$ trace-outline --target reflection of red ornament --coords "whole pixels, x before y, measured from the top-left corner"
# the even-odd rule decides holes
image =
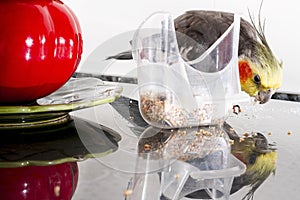
[[[72,196],[76,188],[78,179],[78,166],[76,162],[70,162],[56,165],[46,166],[30,166],[14,168],[0,168],[0,189],[1,199],[10,200],[24,200],[61,199],[71,199]]]
[[[56,90],[67,81],[76,69],[80,61],[82,50],[82,36],[79,23],[75,15],[65,4],[58,0],[4,0],[0,2],[0,25],[1,29],[0,34],[0,102],[24,102],[33,100],[47,95]]]

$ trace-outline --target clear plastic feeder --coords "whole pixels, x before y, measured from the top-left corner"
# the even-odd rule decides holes
[[[130,200],[157,200],[161,199],[178,200],[195,192],[200,192],[199,199],[209,199],[228,200],[233,180],[235,176],[239,176],[245,172],[246,166],[232,155],[231,156],[230,149],[229,138],[221,126],[208,126],[204,127],[182,128],[173,130],[150,127],[141,135],[139,146],[139,155],[136,168],[138,173],[136,173],[129,187],[131,193],[127,199]]]
[[[139,103],[140,111],[144,119],[151,125],[156,127],[167,128],[195,126],[211,124],[216,120],[223,119],[232,107],[233,103],[241,92],[240,87],[238,69],[238,47],[240,18],[235,14],[234,21],[231,25],[217,41],[199,57],[193,61],[185,62],[181,56],[177,42],[177,37],[180,34],[175,32],[172,16],[168,13],[160,12],[152,15],[144,21],[136,32],[133,39],[133,55],[138,67]],[[201,44],[199,44],[187,36],[180,35],[180,39],[187,40],[190,44],[193,43],[201,49]]]

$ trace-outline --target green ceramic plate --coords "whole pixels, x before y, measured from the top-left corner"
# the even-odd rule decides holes
[[[112,84],[106,83],[96,78],[71,78],[66,84],[56,91],[48,96],[42,98],[31,104],[26,105],[8,106],[0,106],[0,129],[29,128],[36,127],[47,126],[68,121],[68,113],[72,111],[112,102],[121,95],[122,87],[116,84]]]

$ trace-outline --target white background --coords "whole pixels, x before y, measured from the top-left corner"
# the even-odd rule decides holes
[[[172,13],[175,17],[187,10],[205,9],[231,11],[240,13],[244,18],[249,19],[247,9],[257,17],[261,1],[259,0],[127,0],[129,1],[113,0],[104,1],[96,0],[64,0],[64,2],[74,11],[78,18],[83,32],[84,46],[83,56],[80,67],[84,61],[91,53],[96,48],[104,42],[119,34],[136,29],[143,20],[152,13],[156,11],[167,11]],[[299,48],[300,44],[298,37],[299,33],[300,19],[299,5],[298,1],[292,0],[279,1],[271,0],[264,0],[262,10],[261,16],[266,19],[266,23],[265,32],[268,42],[276,56],[283,61],[284,67],[283,82],[281,90],[291,92],[300,92],[299,62],[300,56]]]

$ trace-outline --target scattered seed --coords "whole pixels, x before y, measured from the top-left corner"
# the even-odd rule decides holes
[[[247,137],[245,138],[249,137],[249,133],[244,133],[244,137]]]
[[[147,144],[144,145],[144,150],[147,151],[149,151],[151,149],[151,145]]]
[[[54,193],[56,197],[59,197],[60,195],[60,186],[55,186],[54,189]]]
[[[293,133],[290,131],[289,130],[287,134],[290,135]]]
[[[239,114],[241,111],[242,113],[242,111],[239,105],[234,105],[232,109],[234,114]]]
[[[230,138],[229,143],[231,145],[235,144],[234,143],[234,140],[231,140]]]
[[[200,137],[202,135],[201,132],[197,131],[195,132],[195,136]]]
[[[134,192],[132,190],[128,189],[126,190],[125,190],[123,194],[124,194],[125,197],[129,196]]]

